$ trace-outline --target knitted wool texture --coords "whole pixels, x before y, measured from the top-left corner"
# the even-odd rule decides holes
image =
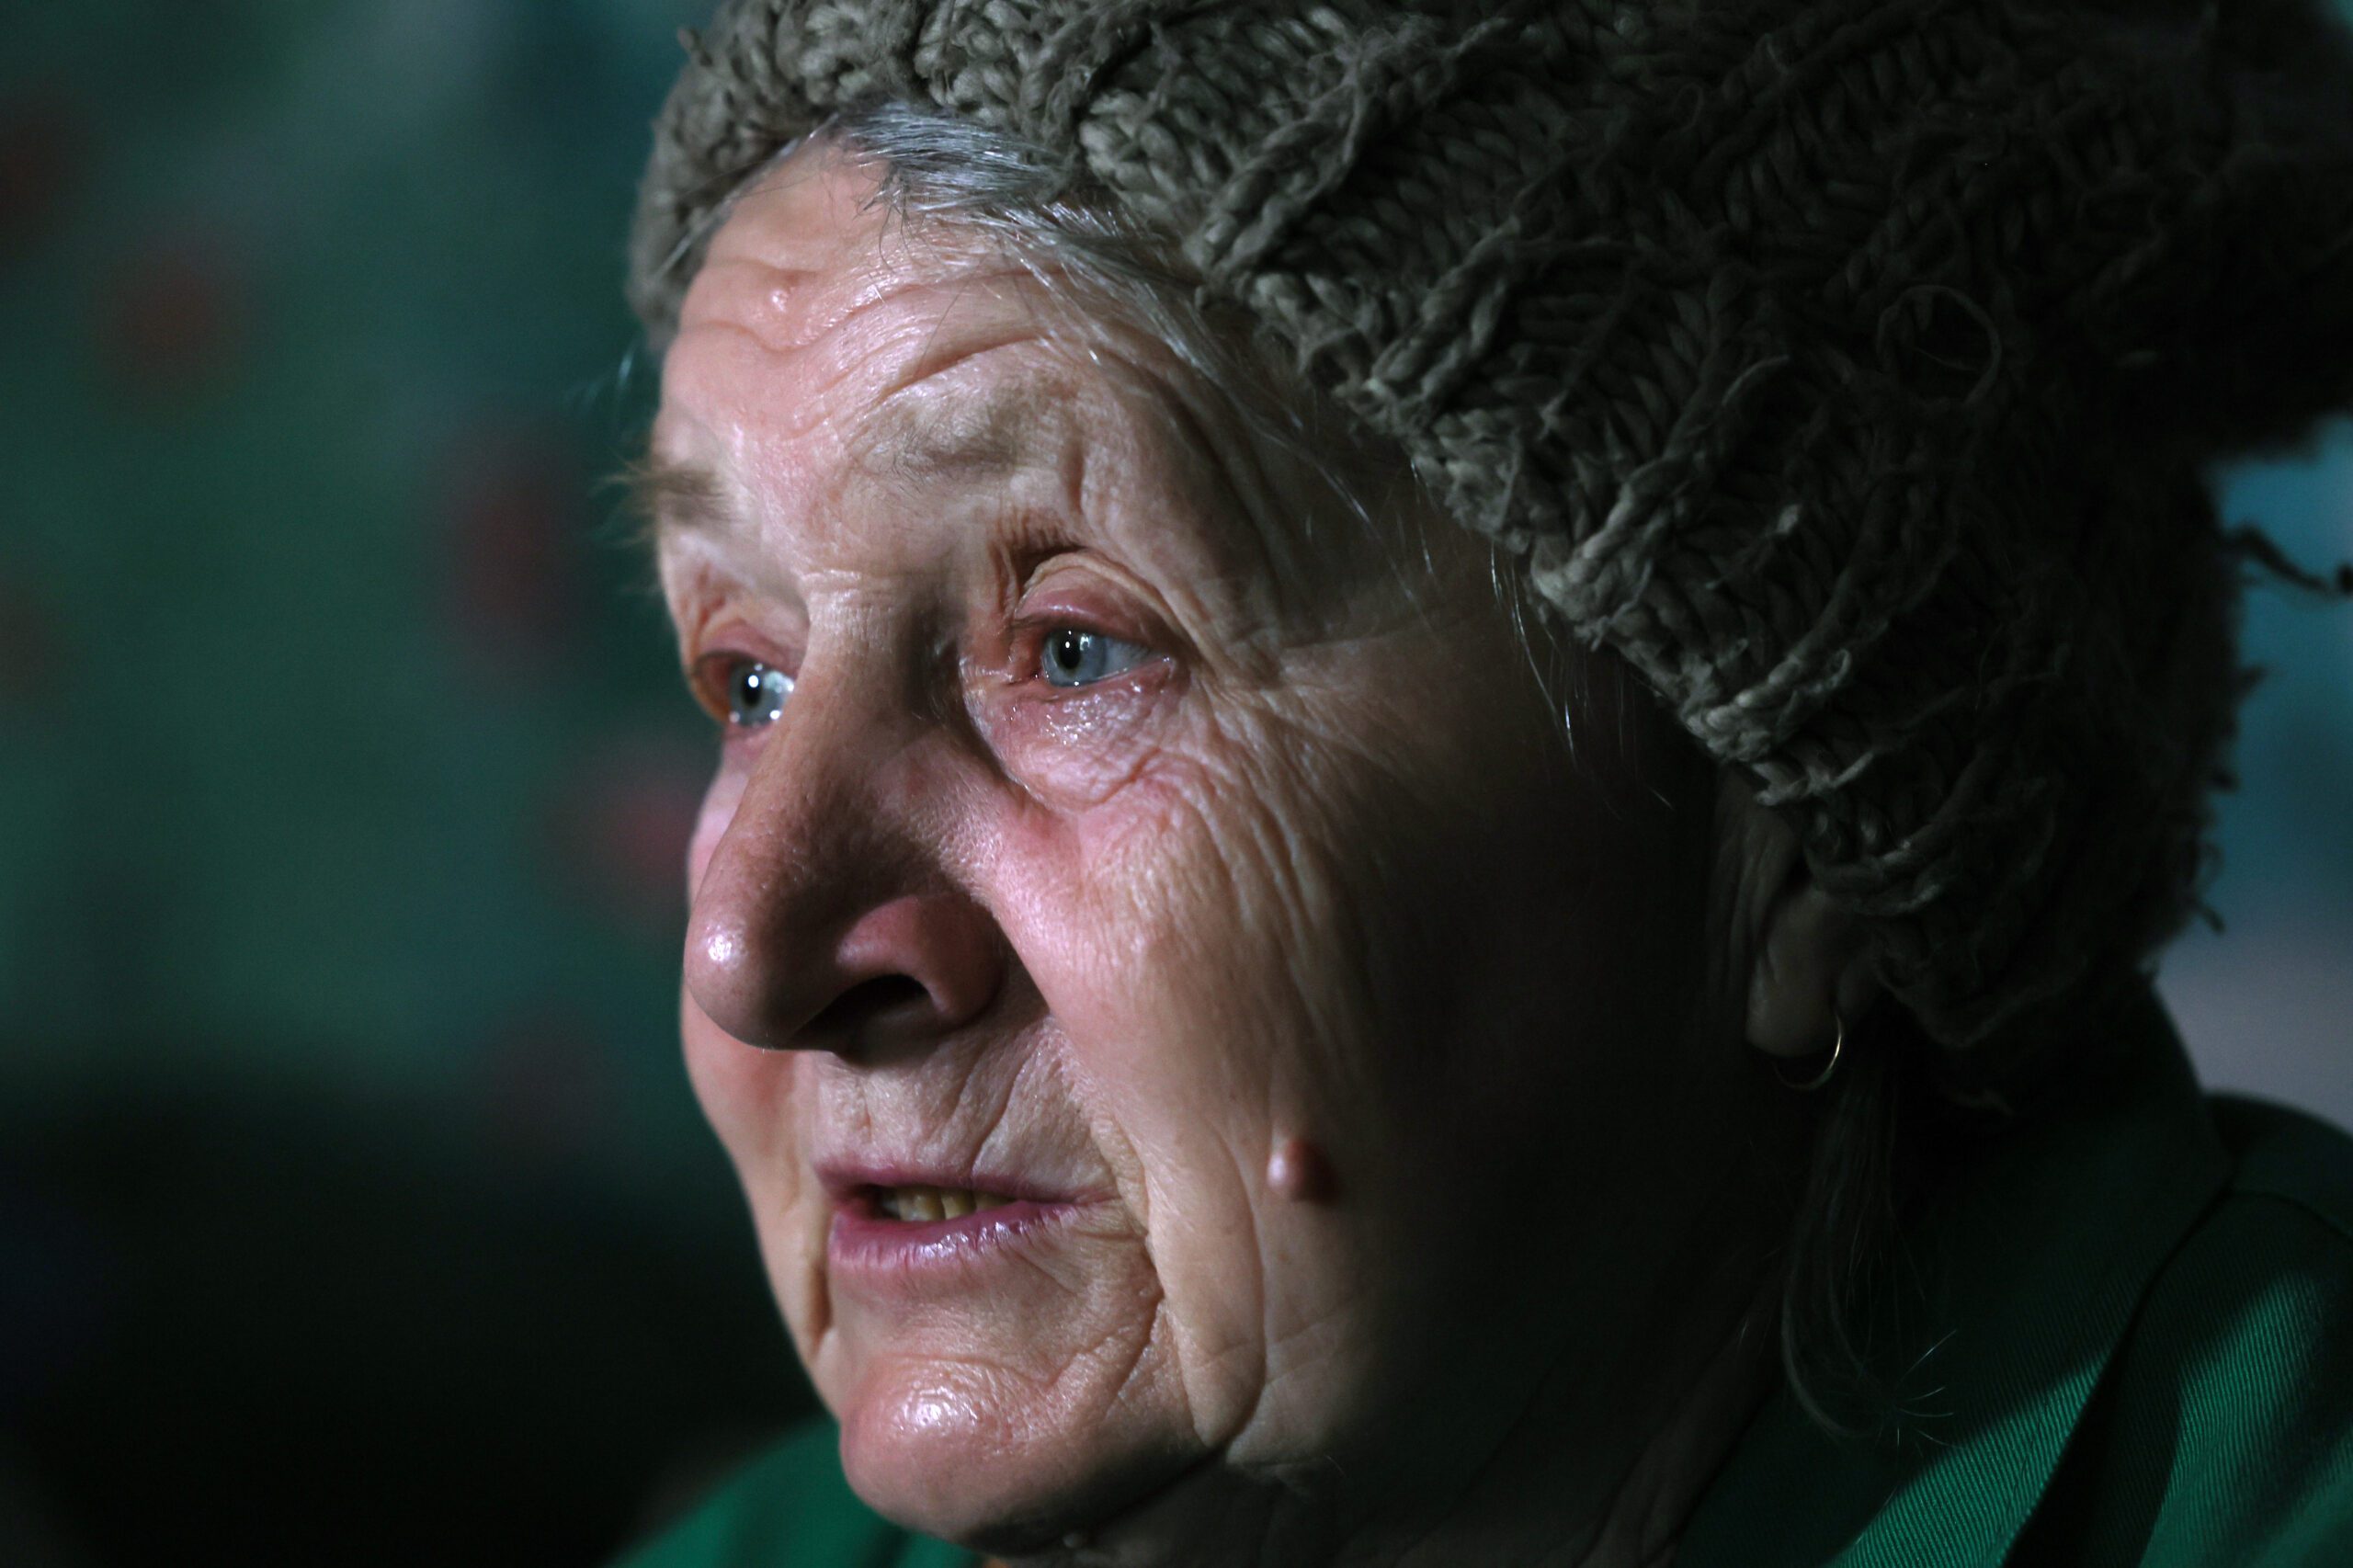
[[[1868,920],[1881,980],[1947,1046],[2065,1029],[2066,1002],[2143,963],[2195,904],[2208,805],[2241,687],[2234,644],[2240,540],[2219,527],[2201,469],[2214,458],[2287,440],[2353,398],[2353,51],[2321,6],[2302,0],[2077,4],[2043,0],[1583,0],[1482,5],[1327,0],[725,0],[661,113],[632,238],[631,300],[660,346],[726,199],[778,151],[832,113],[888,100],[975,120],[1044,151],[1072,192],[1165,234],[1203,290],[1371,430],[1401,446],[1437,504],[1509,547],[1569,634],[1620,654],[1721,765],[1740,770],[1796,827],[1813,874]]]

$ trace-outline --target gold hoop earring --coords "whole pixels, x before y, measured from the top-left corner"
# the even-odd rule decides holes
[[[1791,1082],[1776,1065],[1775,1075],[1786,1088],[1797,1093],[1813,1093],[1824,1088],[1832,1079],[1842,1057],[1845,1029],[1842,1015],[1834,1007],[1835,1036],[1828,1061],[1816,1076],[1802,1082]]]

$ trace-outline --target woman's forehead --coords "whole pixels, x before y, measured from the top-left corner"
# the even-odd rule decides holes
[[[1420,597],[1409,563],[1457,553],[1450,526],[1444,546],[1424,536],[1424,522],[1372,511],[1337,476],[1360,459],[1269,436],[1265,414],[1245,414],[1239,390],[1206,374],[1120,305],[1057,275],[1050,258],[1015,257],[995,235],[890,210],[872,167],[818,145],[762,177],[733,209],[692,287],[666,363],[653,443],[655,498],[724,495],[743,509],[862,525],[854,497],[879,497],[910,515],[928,509],[943,521],[1016,498],[1081,528],[1135,561],[1238,583],[1251,579],[1308,622],[1353,618],[1374,598]],[[654,506],[657,541],[671,531]]]
[[[1280,513],[1244,494],[1226,471],[1229,460],[1161,376],[1112,352],[1074,352],[1070,343],[1030,335],[1035,321],[974,321],[967,309],[926,318],[920,304],[914,318],[846,345],[812,347],[820,365],[807,377],[793,374],[794,353],[779,354],[737,334],[678,339],[679,365],[638,488],[659,550],[734,566],[736,577],[790,575],[817,565],[894,573],[983,547],[1098,547],[1156,576],[1272,584],[1276,575],[1260,530]]]
[[[759,331],[779,344],[806,341],[861,302],[861,296],[928,259],[945,266],[956,260],[935,237],[918,246],[903,229],[897,244],[884,245],[891,213],[879,199],[880,173],[824,144],[813,144],[779,162],[747,185],[729,209],[681,305],[681,330],[699,317],[722,319]]]
[[[804,148],[753,181],[731,208],[685,298],[678,336],[665,358],[656,447],[682,438],[670,426],[703,422],[789,428],[795,419],[840,426],[959,360],[1034,335],[1037,317],[1021,268],[945,224],[899,222],[879,194],[876,171],[820,142]]]
[[[1198,553],[1197,565],[1225,574],[1267,570],[1259,528],[1284,515],[1240,494],[1226,470],[1242,456],[1239,440],[1174,363],[1153,364],[1154,345],[1124,340],[1105,323],[1082,324],[1063,302],[1017,297],[1030,280],[998,272],[972,287],[892,273],[892,265],[776,229],[756,204],[737,213],[795,247],[782,256],[755,257],[750,240],[733,238],[711,264],[730,268],[691,306],[670,354],[642,494],[662,546],[687,536],[801,547],[826,542],[803,537],[824,517],[864,528],[879,504],[899,514],[951,517],[1006,501],[1117,536],[1154,553]],[[796,265],[826,256],[833,273]]]

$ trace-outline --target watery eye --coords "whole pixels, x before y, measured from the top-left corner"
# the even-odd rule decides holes
[[[794,678],[774,666],[756,661],[739,658],[729,660],[721,672],[720,693],[728,723],[737,728],[755,729],[773,722],[780,715],[794,687]]]
[[[1133,669],[1151,657],[1150,650],[1135,643],[1074,628],[1057,628],[1046,635],[1041,656],[1042,672],[1050,685],[1065,687],[1084,687]]]

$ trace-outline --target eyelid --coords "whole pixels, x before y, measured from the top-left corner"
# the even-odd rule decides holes
[[[763,633],[746,621],[732,617],[698,626],[679,640],[683,665],[689,671],[703,659],[721,653],[732,654],[770,665],[798,678],[801,654],[797,646]]]
[[[1054,573],[1052,567],[1068,554],[1051,559],[1032,569],[1021,588],[1010,623],[1017,652],[1033,655],[1045,632],[1067,627],[1149,650],[1162,656],[1185,658],[1190,651],[1166,617],[1149,606],[1150,596],[1107,572],[1080,570]]]
[[[696,655],[688,662],[685,672],[688,687],[698,705],[715,722],[725,724],[730,717],[721,684],[732,666],[741,664],[758,663],[752,655],[730,649],[710,649]]]

